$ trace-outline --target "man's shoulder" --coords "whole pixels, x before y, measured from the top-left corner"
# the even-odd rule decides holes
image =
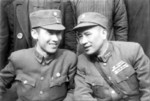
[[[58,49],[56,56],[57,58],[61,58],[70,59],[71,60],[72,59],[76,59],[77,57],[77,55],[73,52],[69,50],[65,49]]]
[[[33,49],[34,48],[30,48],[28,49],[23,49],[12,52],[10,56],[11,59],[17,59],[25,57],[26,57],[30,58],[27,56],[31,56]]]
[[[57,54],[70,55],[76,55],[74,52],[67,49],[58,49]]]
[[[89,57],[90,56],[86,55],[86,53],[83,53],[79,55],[78,58],[78,62],[79,64],[82,63],[80,64],[85,63],[91,62]]]
[[[141,45],[139,43],[133,42],[124,42],[120,41],[122,42],[118,41],[117,42],[113,42],[114,46],[114,49],[119,51],[120,55],[121,54],[123,55],[121,56],[128,57],[136,56],[140,49],[141,50],[142,49]]]
[[[140,44],[136,42],[132,42],[118,41],[112,41],[113,44],[118,47],[124,49],[129,50],[136,49],[140,47]]]

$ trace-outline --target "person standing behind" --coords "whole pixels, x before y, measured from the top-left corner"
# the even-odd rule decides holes
[[[77,59],[76,54],[68,50],[58,48],[60,44],[62,37],[62,31],[66,28],[62,25],[61,14],[61,10],[52,9],[50,10],[42,10],[36,11],[30,14],[31,26],[32,30],[31,31],[32,38],[36,40],[36,45],[32,48],[19,50],[12,53],[9,58],[9,62],[4,69],[1,70],[0,75],[0,100],[2,100],[2,96],[4,93],[6,88],[11,85],[12,82],[15,82],[17,90],[18,98],[19,101],[72,101],[71,98],[71,91],[74,87],[74,76],[76,72],[76,67]]]
[[[137,43],[132,42],[114,41],[108,41],[107,37],[109,34],[109,32],[107,32],[108,26],[108,19],[103,15],[99,13],[93,12],[82,13],[78,18],[78,22],[77,26],[74,27],[74,30],[78,32],[78,40],[80,44],[84,47],[84,53],[78,56],[77,73],[75,77],[75,93],[74,93],[76,101],[150,101],[150,61],[148,57],[145,54],[141,46]]]
[[[150,26],[149,28],[150,24],[150,0],[125,0],[125,4],[127,9],[128,20],[129,26],[128,41],[131,41],[140,43],[144,50],[144,51],[149,58],[150,58]]]

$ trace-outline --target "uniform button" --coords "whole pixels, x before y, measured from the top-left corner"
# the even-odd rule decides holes
[[[57,18],[56,23],[60,23],[58,19]]]
[[[27,84],[28,82],[29,81],[25,80],[24,79],[23,84]]]
[[[128,79],[130,77],[125,77]]]
[[[18,39],[22,39],[23,38],[23,34],[22,33],[18,33],[17,36]]]
[[[107,77],[109,78],[110,81],[111,79],[111,77]]]
[[[60,73],[56,73],[56,77],[60,77]]]
[[[113,90],[110,92],[113,94],[115,94],[115,91]]]
[[[108,64],[104,63],[102,64],[105,66]]]
[[[53,80],[55,78],[52,77],[51,79]]]
[[[40,91],[40,94],[43,94],[43,91]]]
[[[95,86],[95,83],[92,83],[92,86]]]
[[[45,78],[43,77],[39,78],[42,80]]]

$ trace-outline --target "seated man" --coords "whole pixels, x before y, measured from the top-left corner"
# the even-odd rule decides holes
[[[78,23],[76,27],[74,27],[74,30],[77,31],[78,35],[78,40],[80,44],[84,47],[84,53],[80,55],[79,55],[78,59],[77,70],[77,74],[75,77],[75,99],[78,101],[150,101],[150,61],[143,51],[142,47],[137,43],[132,42],[110,41],[106,40],[109,33],[107,32],[108,26],[108,19],[104,16],[99,13],[91,12],[86,12],[88,13],[84,13],[78,17]]]
[[[60,10],[56,10],[52,9],[53,10],[42,10],[36,11],[30,14],[30,18],[32,30],[31,33],[32,37],[36,40],[36,44],[34,48],[25,49],[17,51],[12,53],[9,58],[9,62],[5,68],[0,72],[0,101],[2,101],[2,96],[5,91],[5,87],[6,89],[14,81],[17,89],[18,99],[17,101],[66,101],[71,101],[71,91],[74,87],[74,77],[76,70],[76,66],[77,60],[76,56],[73,52],[63,49],[58,49],[58,47],[61,41],[62,37],[62,32],[65,28],[62,24],[61,18],[61,14]]]

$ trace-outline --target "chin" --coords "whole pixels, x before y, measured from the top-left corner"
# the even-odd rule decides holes
[[[86,51],[84,52],[88,55],[91,55],[95,53],[91,51]]]
[[[56,53],[57,49],[53,49],[55,50],[48,50],[47,52],[50,54]]]

